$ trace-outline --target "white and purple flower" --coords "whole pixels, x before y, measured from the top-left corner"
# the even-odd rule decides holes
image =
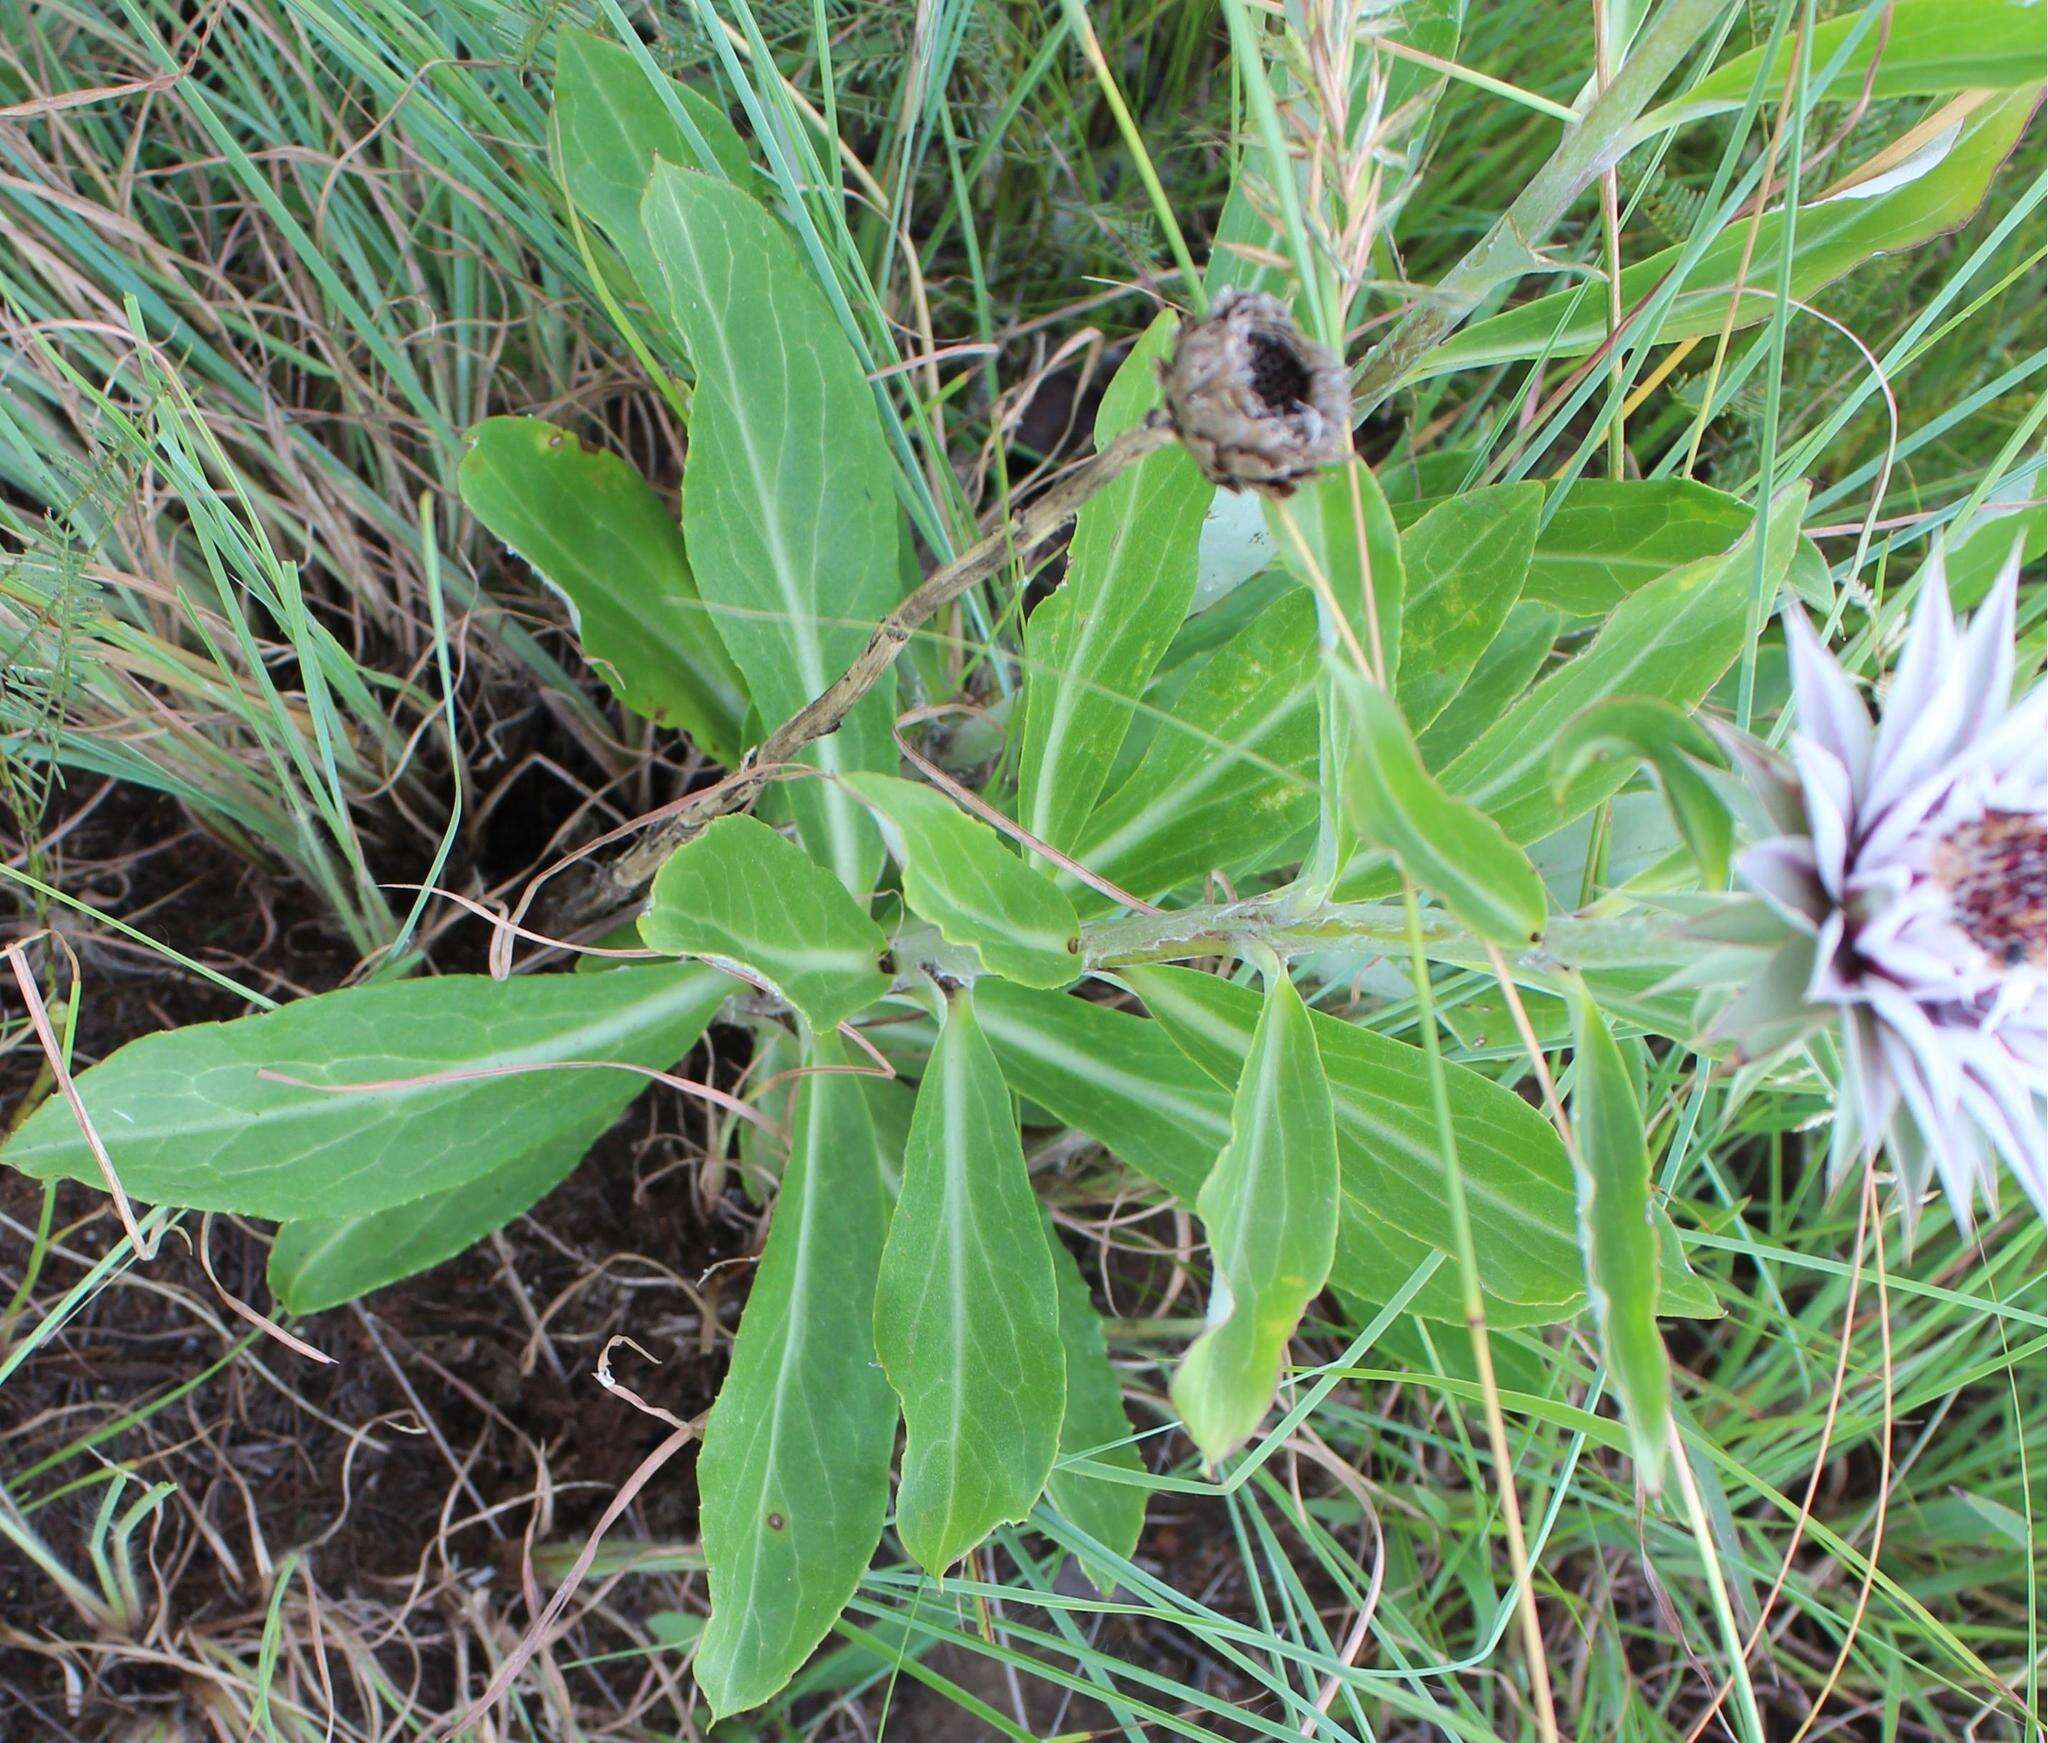
[[[1775,833],[1740,856],[1737,874],[1769,906],[1771,957],[1715,1019],[1712,1031],[1755,1059],[1835,1024],[1844,1064],[1830,1160],[1832,1177],[1886,1147],[1898,1176],[1908,1237],[1931,1180],[1937,1175],[1960,1227],[1970,1228],[1979,1195],[1995,1207],[2000,1156],[2045,1218],[2048,1208],[2048,918],[2044,918],[2044,845],[2048,845],[2048,685],[2013,699],[2017,552],[1988,599],[1966,626],[1955,621],[1940,557],[1930,563],[1909,631],[1875,723],[1851,680],[1793,605],[1786,613],[1796,727],[1789,764],[1745,741],[1737,753]]]

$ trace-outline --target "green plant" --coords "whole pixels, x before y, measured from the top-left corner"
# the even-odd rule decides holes
[[[1886,99],[1982,91],[1911,174],[1855,200],[1742,208],[1770,171],[1725,153],[1689,240],[1630,269],[1487,314],[1605,157],[1791,89],[1783,42],[1730,58],[1664,110],[1648,104],[1722,9],[1679,3],[1660,13],[1636,71],[1574,114],[1547,178],[1363,364],[1367,396],[1408,393],[1425,428],[1460,375],[1585,358],[1540,405],[1541,436],[1341,461],[1259,508],[1270,561],[1195,611],[1215,490],[1157,419],[1158,368],[1210,297],[1259,278],[1334,341],[1371,305],[1387,214],[1422,196],[1432,85],[1396,82],[1374,56],[1331,85],[1316,40],[1227,7],[1252,133],[1207,282],[1140,336],[1102,403],[1094,464],[972,545],[923,468],[932,412],[872,370],[885,334],[851,289],[844,213],[798,187],[818,130],[719,37],[764,163],[715,105],[625,46],[564,33],[550,144],[592,285],[688,426],[680,525],[626,464],[534,419],[482,423],[458,477],[464,504],[570,602],[586,653],[628,710],[686,733],[733,773],[687,797],[661,852],[622,855],[600,892],[651,887],[636,936],[660,962],[503,979],[450,975],[322,994],[261,1016],[132,1043],[27,1120],[6,1159],[34,1176],[116,1177],[140,1199],[280,1221],[271,1279],[288,1310],[316,1311],[436,1262],[507,1223],[560,1180],[648,1077],[715,1095],[667,1074],[732,999],[802,1068],[786,1124],[757,1155],[780,1173],[774,1218],[698,1467],[711,1602],[694,1669],[716,1715],[774,1700],[834,1628],[860,1646],[859,1616],[936,1629],[920,1580],[986,1597],[972,1554],[999,1529],[1031,1521],[1112,1599],[1131,1566],[1152,1487],[1099,1316],[1034,1186],[1027,1132],[1076,1133],[1200,1218],[1214,1274],[1205,1322],[1183,1328],[1168,1396],[1199,1457],[1174,1485],[1278,1506],[1274,1456],[1397,1321],[1486,1424],[1455,1529],[1503,1536],[1512,1585],[1466,1594],[1498,1633],[1516,1619],[1537,1734],[1557,1734],[1533,1571],[1564,1503],[1525,1519],[1509,1416],[1634,1458],[1644,1518],[1704,1567],[1740,1736],[1765,1736],[1741,1630],[1755,1576],[1718,1522],[1728,1457],[1688,1425],[1657,1322],[1745,1311],[1729,1278],[1686,1257],[1763,1248],[1741,1223],[1670,1214],[1669,1190],[1711,1133],[1741,1134],[1765,1075],[1780,1111],[1829,1089],[1828,1041],[1727,1085],[1700,1051],[1691,998],[1669,983],[1699,949],[1674,914],[1722,883],[1734,830],[1701,710],[1759,725],[1773,605],[1802,597],[1868,660],[1896,632],[1905,600],[1820,557],[1801,474],[1820,429],[1737,493],[1681,478],[1690,430],[1661,430],[1657,476],[1578,480],[1585,457],[1625,437],[1629,382],[1652,345],[1766,332],[1709,381],[1702,420],[1782,348],[1793,304],[1881,250],[1916,246],[1976,209],[2033,112],[2039,44],[2010,35],[1960,68],[1903,28]],[[1329,1640],[1297,1639],[1259,1674],[1291,1729],[1365,1698],[1476,1735],[1428,1640],[1388,1638],[1393,1671],[1353,1677]],[[1788,162],[1807,108],[1851,95],[1862,20],[1806,36]],[[1514,1385],[1507,1366],[1589,1311],[1595,1338],[1560,1382]],[[1289,1374],[1287,1350],[1327,1298],[1343,1313],[1337,1360]],[[1953,519],[1957,566],[2010,539],[1978,497]],[[893,1529],[912,1566],[864,1586],[887,1521],[899,1415],[905,1427]],[[1026,614],[1025,581],[1071,513],[1065,577]],[[1528,472],[1605,388],[1576,459],[1540,484]],[[1346,1009],[1346,981],[1385,958],[1369,1009]],[[1415,186],[1361,183],[1399,145]],[[1196,1615],[1220,1652],[1271,1650]],[[1967,1640],[1934,1634],[1958,1675],[1980,1668]],[[1119,1686],[1127,1724],[1161,1716]],[[1361,149],[1364,115],[1402,117]]]

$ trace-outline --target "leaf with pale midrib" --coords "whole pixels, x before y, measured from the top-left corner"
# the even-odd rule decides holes
[[[683,529],[692,570],[764,722],[787,720],[841,675],[902,591],[901,534],[894,469],[863,369],[788,233],[758,202],[733,187],[665,162],[655,167],[640,213],[659,264],[661,309],[685,340],[697,372],[683,482]],[[789,782],[786,796],[806,845],[856,895],[871,891],[881,860],[881,839],[860,803],[832,782]],[[828,770],[893,769],[894,671],[887,672],[835,732],[804,751],[802,759]]]
[[[876,1140],[859,1079],[842,1071],[822,1071],[801,1080],[789,1159],[767,1242],[733,1346],[732,1364],[709,1418],[697,1467],[701,1536],[707,1562],[711,1610],[693,1668],[716,1716],[751,1709],[777,1693],[822,1640],[851,1596],[879,1541],[886,1511],[897,1404],[879,1367],[870,1333],[886,1215]],[[836,1036],[819,1036],[813,1064],[845,1067],[848,1055]]]
[[[579,1156],[645,1086],[645,1076],[615,1066],[667,1069],[688,1049],[731,982],[706,967],[625,968],[599,975],[451,976],[340,990],[296,1001],[272,1013],[146,1035],[79,1076],[76,1086],[127,1192],[143,1201],[284,1220],[362,1216],[447,1192],[551,1145]],[[35,1177],[67,1177],[98,1185],[103,1179],[67,1102],[59,1096],[41,1106],[0,1153],[8,1163]],[[397,1087],[350,1090],[373,1082]]]
[[[717,819],[672,855],[657,875],[638,929],[649,949],[699,957],[755,976],[797,1008],[816,1032],[829,1030],[879,997],[889,984],[878,965],[888,940],[850,894],[797,846],[752,816],[736,815]]]
[[[1651,1206],[1650,1158],[1645,1140],[1642,1109],[1623,1058],[1601,1014],[1582,985],[1572,993],[1575,1078],[1571,1116],[1577,1151],[1579,1221],[1589,1297],[1645,1489],[1659,1490],[1667,1459],[1670,1419],[1670,1363],[1658,1326],[1658,1251]]]
[[[1005,847],[990,824],[968,814],[935,789],[886,774],[858,773],[844,777],[845,784],[883,818],[885,836],[903,868],[903,894],[911,909],[953,943],[973,947],[990,971],[1025,985],[1050,988],[1067,985],[1079,976],[1078,922],[1072,902],[1043,874]]]
[[[1479,489],[1438,505],[1402,531],[1401,542],[1406,588],[1403,622],[1404,658],[1396,690],[1404,714],[1417,734],[1453,699],[1522,594],[1535,542],[1543,492],[1538,484],[1523,482]]]
[[[1191,1206],[1229,1129],[1230,1094],[1257,1015],[1255,994],[1185,969],[1126,969],[1119,974],[1143,993],[1163,993],[1157,976],[1181,977],[1193,990],[1170,986],[1187,1017],[1170,1038],[1164,1025],[1076,997],[989,982],[978,990],[978,1014],[1013,1088]],[[1427,1086],[1412,1047],[1320,1013],[1311,1013],[1338,1112],[1340,1196],[1335,1283],[1368,1298],[1452,1244]],[[1498,1327],[1541,1325],[1569,1318],[1584,1305],[1568,1160],[1549,1125],[1519,1098],[1465,1068],[1452,1068],[1453,1109],[1467,1178],[1489,1181],[1488,1219],[1481,1217],[1482,1283],[1490,1323]],[[1686,1270],[1672,1226],[1660,1216],[1666,1313],[1711,1317],[1720,1311],[1712,1295]],[[1411,1309],[1436,1320],[1459,1321],[1464,1311],[1454,1265],[1425,1282]]]
[[[897,1529],[906,1550],[928,1572],[940,1576],[999,1524],[1022,1521],[1041,1494],[1057,1453],[1066,1391],[1056,1283],[1007,1085],[979,1027],[968,991],[954,994],[918,1094],[905,1156],[902,1190],[885,1247],[875,1306],[875,1347],[903,1409],[907,1433],[897,1503]]]
[[[1206,1325],[1172,1377],[1171,1396],[1205,1462],[1213,1464],[1251,1435],[1264,1417],[1280,1379],[1288,1340],[1330,1273],[1335,1244],[1338,1162],[1330,1091],[1306,1009],[1290,980],[1278,972],[1272,977],[1235,1089],[1230,1137],[1196,1200],[1215,1271]]]
[[[1105,487],[1076,517],[1066,579],[1033,616],[1027,629],[1025,710],[1019,764],[1019,819],[1032,834],[1062,850],[1071,849],[1105,785],[1143,692],[1188,609],[1196,581],[1201,525],[1213,488],[1177,443],[1150,455]],[[1168,352],[1175,329],[1172,315],[1162,315],[1132,349],[1104,397],[1095,432],[1099,448],[1136,423],[1160,400],[1157,361]]]

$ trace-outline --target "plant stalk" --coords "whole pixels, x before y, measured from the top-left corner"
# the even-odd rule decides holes
[[[1540,1617],[1535,1602],[1533,1575],[1489,1339],[1475,1243],[1456,1142],[1418,900],[1413,880],[1403,875],[1403,913],[1445,1185],[1459,1267],[1466,1327],[1471,1341],[1512,1576],[1516,1586],[1519,1635],[1530,1686],[1530,1698],[1541,1743],[1559,1743],[1560,1737]]]
[[[1415,304],[1367,359],[1355,390],[1354,417],[1363,419],[1397,390],[1409,372],[1473,313],[1488,294],[1543,264],[1538,249],[1586,187],[1619,162],[1631,143],[1633,124],[1684,56],[1726,8],[1729,0],[1672,0],[1658,20],[1646,30],[1613,77],[1506,212],[1424,299]]]
[[[1407,949],[1408,921],[1400,903],[1330,902],[1304,911],[1290,906],[1283,894],[1089,923],[1083,927],[1082,956],[1088,970],[1243,952],[1257,942],[1288,958],[1348,945],[1376,947],[1386,954]],[[1698,955],[1701,945],[1684,937],[1676,917],[1611,919],[1554,917],[1539,944],[1514,956],[1514,965],[1542,976],[1563,968],[1603,968],[1681,965]],[[1441,911],[1429,910],[1417,916],[1424,947],[1431,959],[1486,970],[1492,963],[1488,945]]]

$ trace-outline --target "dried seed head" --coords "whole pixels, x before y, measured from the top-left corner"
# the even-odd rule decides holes
[[[1218,297],[1208,318],[1185,326],[1162,373],[1167,418],[1205,477],[1233,491],[1248,487],[1282,497],[1319,468],[1345,456],[1351,440],[1348,381],[1341,360],[1303,336],[1280,300],[1266,293],[1231,290]]]

